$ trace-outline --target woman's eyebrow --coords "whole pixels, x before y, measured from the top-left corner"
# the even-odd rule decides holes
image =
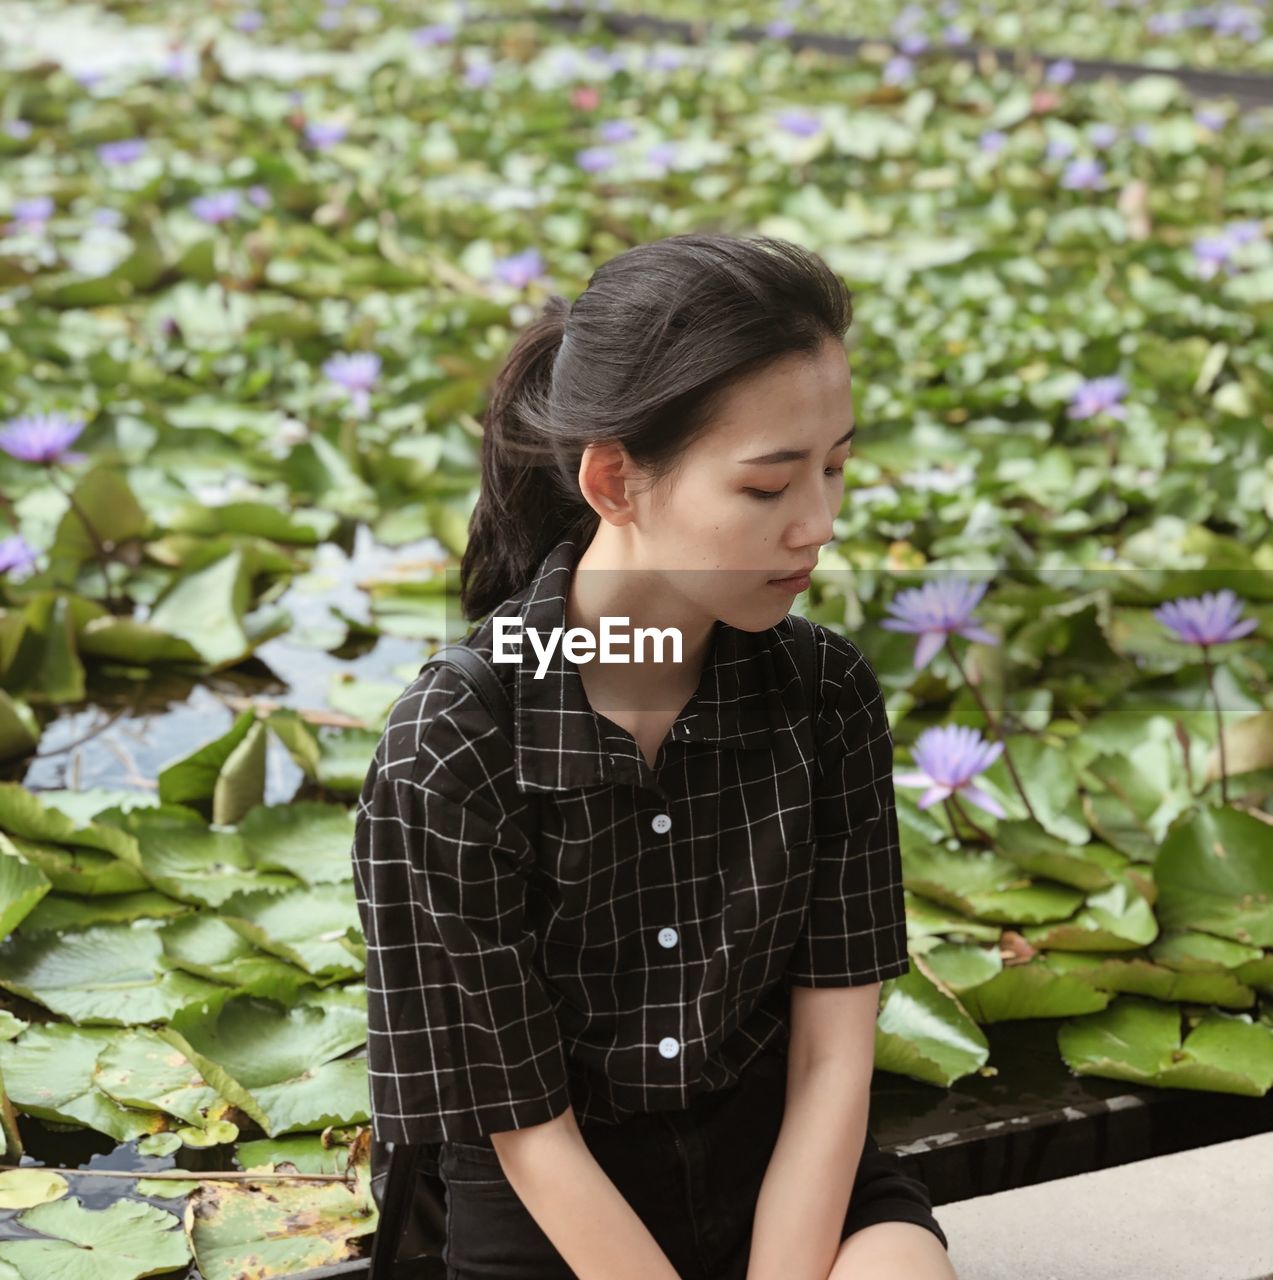
[[[809,456],[809,450],[800,450],[786,449],[767,454],[740,460],[740,464],[751,464],[764,465],[806,460]],[[842,437],[833,444],[833,448],[850,440],[855,436],[856,428],[856,422]]]

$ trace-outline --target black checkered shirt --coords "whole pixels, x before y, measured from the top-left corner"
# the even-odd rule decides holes
[[[539,659],[493,665],[513,698],[515,734],[510,742],[457,671],[429,664],[395,701],[358,799],[353,857],[357,903],[367,946],[368,1061],[374,1133],[380,1141],[451,1142],[546,1122],[573,1106],[578,1123],[616,1123],[636,1113],[685,1108],[695,1094],[731,1085],[755,1055],[789,1035],[789,988],[865,985],[909,971],[893,783],[893,742],[877,677],[854,642],[818,625],[821,702],[815,758],[791,621],[751,633],[717,621],[699,686],[673,726],[656,771],[647,764],[633,735],[591,709],[577,668],[559,646],[543,679],[534,678]],[[545,558],[531,583],[485,619],[465,642],[491,658],[493,616],[516,614],[542,634],[563,625],[567,586],[584,545],[566,538]]]

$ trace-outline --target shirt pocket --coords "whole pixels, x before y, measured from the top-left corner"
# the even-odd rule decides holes
[[[733,956],[733,966],[741,990],[764,990],[781,978],[791,952],[804,929],[812,887],[815,844],[812,840],[789,845],[776,855],[769,856],[748,883],[733,885],[724,906],[724,935]]]

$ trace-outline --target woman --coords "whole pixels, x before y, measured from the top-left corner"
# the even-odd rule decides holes
[[[696,232],[636,247],[601,265],[573,306],[558,296],[518,339],[493,387],[483,436],[481,488],[461,569],[464,616],[484,620],[463,642],[492,661],[518,631],[521,659],[493,664],[515,708],[511,741],[458,672],[429,664],[393,706],[358,805],[356,884],[367,944],[368,1051],[375,1130],[380,1141],[438,1142],[447,1198],[447,1280],[854,1280],[953,1277],[927,1191],[865,1129],[880,984],[909,970],[892,776],[892,740],[876,675],[852,641],[817,626],[813,670],[802,669],[791,605],[840,511],[854,419],[844,339],[853,298],[821,258],[783,241]],[[576,627],[599,639],[616,618],[629,637],[640,627],[680,631],[679,660],[599,663],[549,641]]]

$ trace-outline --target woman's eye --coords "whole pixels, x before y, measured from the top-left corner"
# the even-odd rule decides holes
[[[743,491],[761,501],[772,501],[785,492],[785,488],[773,491],[748,488]],[[829,467],[825,469],[825,475],[830,476],[844,477],[843,464],[838,467]]]

